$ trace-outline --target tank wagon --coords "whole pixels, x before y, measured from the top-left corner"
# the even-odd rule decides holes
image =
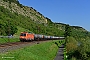
[[[50,36],[38,34],[31,33],[25,32],[21,32],[20,37],[20,41],[27,41],[40,40],[51,40],[55,39],[55,40],[64,38],[65,37],[60,37]]]
[[[34,34],[34,40],[40,40],[44,39],[44,35],[36,34]]]

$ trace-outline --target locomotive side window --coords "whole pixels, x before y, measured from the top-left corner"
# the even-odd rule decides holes
[[[22,34],[19,36],[26,36],[26,34]]]

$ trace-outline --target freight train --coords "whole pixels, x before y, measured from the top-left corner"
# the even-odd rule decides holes
[[[50,36],[38,34],[31,33],[25,32],[21,32],[20,37],[20,41],[27,41],[40,40],[55,40],[60,39],[64,39],[64,37],[60,37]]]

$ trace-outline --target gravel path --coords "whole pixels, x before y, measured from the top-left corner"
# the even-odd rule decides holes
[[[54,60],[64,60],[64,53],[63,55],[64,51],[64,45],[61,45],[59,48],[59,49],[56,56]]]

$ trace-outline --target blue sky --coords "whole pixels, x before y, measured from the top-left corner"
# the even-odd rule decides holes
[[[42,14],[46,17],[50,18],[53,22],[59,22],[72,25],[75,26],[79,26],[83,27],[87,30],[90,31],[90,26],[89,28],[90,23],[89,25],[90,21],[90,0],[19,0],[20,3],[26,6],[32,7]]]

